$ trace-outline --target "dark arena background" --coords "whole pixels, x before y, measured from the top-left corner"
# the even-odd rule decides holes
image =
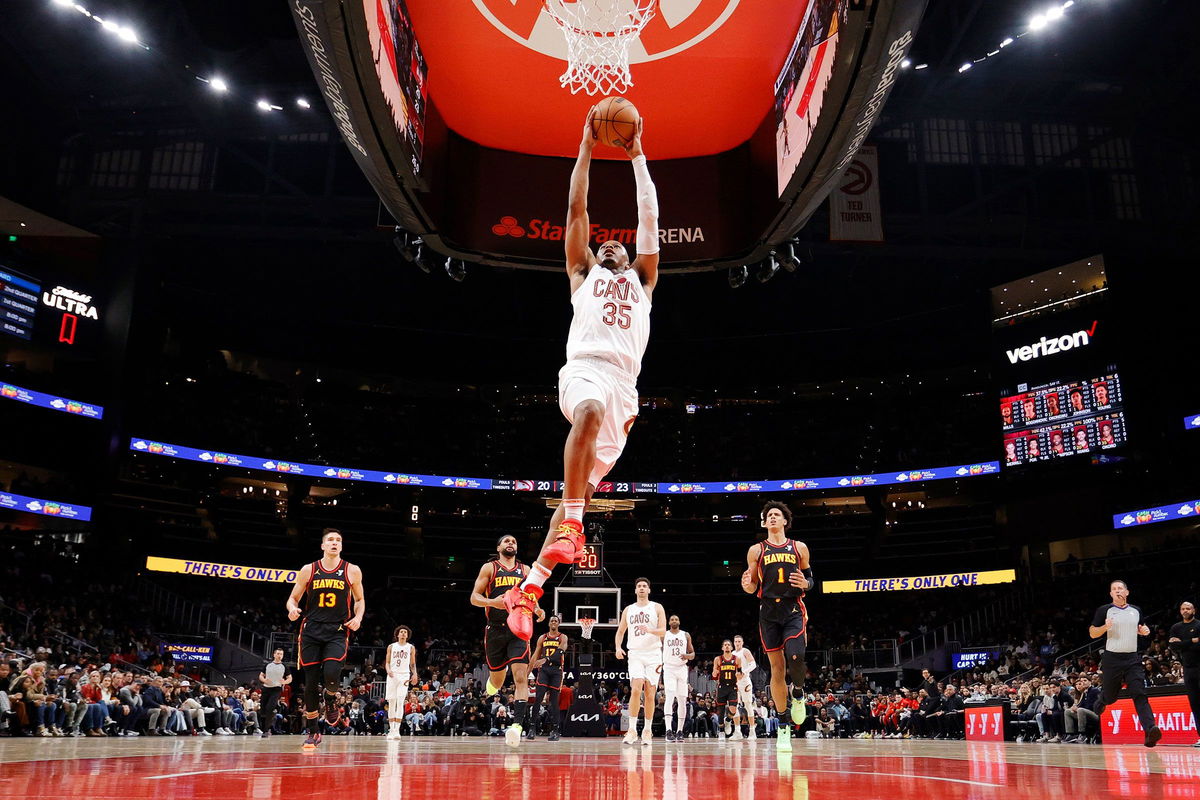
[[[405,799],[810,800],[839,797],[1007,800],[1200,797],[1200,627],[1194,620],[1200,547],[1200,401],[1196,296],[1198,194],[1196,3],[1122,0],[548,0],[10,0],[0,5],[0,63],[7,91],[0,151],[0,786],[2,796]],[[554,568],[539,605],[561,619],[563,689],[537,708],[520,658],[491,695],[483,618],[471,592],[511,535],[519,562],[534,564],[564,491],[565,420],[557,386],[573,312],[564,266],[568,189],[585,116],[600,96],[563,88],[567,37],[551,16],[590,6],[644,26],[625,42],[644,149],[658,197],[659,280],[627,447],[591,498],[578,564]],[[692,639],[686,694],[668,712],[660,689],[648,717],[630,715],[632,661],[615,648],[619,623],[641,577]],[[812,570],[784,661],[760,640],[760,602],[741,585],[768,500],[783,503]],[[340,531],[345,561],[361,569],[361,598],[309,590],[298,611],[308,616],[344,596],[360,619],[334,622],[342,659],[305,667],[287,597],[321,557],[324,530]],[[616,239],[633,254],[640,207],[626,152],[596,144],[590,174],[589,245]],[[713,679],[725,639],[740,635],[756,666],[738,703]],[[403,701],[387,683],[400,625],[416,650]],[[503,609],[487,635],[509,637]]]

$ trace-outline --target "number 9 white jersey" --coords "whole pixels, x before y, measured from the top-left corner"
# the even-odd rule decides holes
[[[619,275],[596,263],[590,270],[582,285],[572,295],[573,316],[567,342],[566,354],[568,361],[578,358],[595,357],[614,363],[636,379],[649,338],[651,302],[637,273],[629,268]]]

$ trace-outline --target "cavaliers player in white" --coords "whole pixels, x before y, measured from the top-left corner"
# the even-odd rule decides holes
[[[688,664],[696,657],[690,633],[680,629],[680,618],[676,615],[671,615],[668,621],[668,629],[662,641],[663,661],[663,682],[665,694],[664,710],[665,736],[669,743],[683,740],[682,731],[675,731],[676,705],[678,705],[679,726],[682,730],[687,714],[688,690]]]
[[[629,706],[629,729],[623,740],[623,744],[635,744],[637,740],[637,719],[639,708],[643,710],[644,722],[642,745],[650,745],[652,738],[652,721],[655,708],[655,695],[663,664],[662,641],[666,633],[666,614],[660,603],[649,601],[650,583],[647,578],[638,578],[635,583],[636,602],[623,610],[615,637],[615,656],[618,660],[628,658],[628,671],[631,683]],[[627,649],[622,647],[622,639],[628,631]]]
[[[596,139],[591,126],[594,109],[588,115],[571,181],[565,238],[566,267],[570,285],[573,316],[567,343],[567,362],[559,372],[559,405],[571,427],[564,450],[564,489],[560,506],[555,511],[541,553],[524,581],[505,596],[509,627],[516,636],[529,641],[533,629],[532,612],[555,565],[574,563],[584,544],[583,513],[596,487],[618,460],[638,411],[637,379],[650,330],[651,300],[659,272],[658,199],[643,154],[641,122],[626,150],[632,162],[637,194],[638,216],[635,257],[631,262],[624,244],[614,240],[601,243],[594,254],[589,246],[590,224],[587,207],[591,155]]]
[[[392,741],[401,738],[400,729],[404,716],[404,705],[409,685],[417,684],[416,655],[415,647],[410,643],[411,629],[405,625],[400,625],[394,630],[395,641],[388,645],[385,655],[385,666],[387,674],[386,693],[389,709],[389,731],[387,738]]]
[[[736,635],[733,640],[734,654],[742,663],[742,671],[737,684],[738,696],[738,703],[745,713],[749,730],[747,738],[751,740],[756,740],[756,710],[752,680],[750,676],[756,667],[756,662],[753,655],[745,646],[744,638],[740,635]],[[740,724],[735,726],[734,739],[741,739]]]

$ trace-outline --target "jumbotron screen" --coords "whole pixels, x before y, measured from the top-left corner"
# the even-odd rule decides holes
[[[1126,430],[1121,383],[1117,371],[1088,379],[1068,382],[1058,381],[1028,388],[1001,398],[1000,409],[1004,451],[1003,462],[1007,467],[1077,455],[1094,454],[1118,447],[1126,443]]]

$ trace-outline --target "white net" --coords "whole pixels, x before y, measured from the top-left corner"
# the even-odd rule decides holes
[[[579,623],[581,627],[581,634],[583,639],[591,640],[592,634],[596,620],[595,618],[580,618]]]
[[[575,94],[582,91],[590,95],[620,94],[633,85],[629,67],[629,47],[655,13],[659,0],[543,0],[544,6],[563,31],[568,51],[568,69],[560,78],[560,84]]]

